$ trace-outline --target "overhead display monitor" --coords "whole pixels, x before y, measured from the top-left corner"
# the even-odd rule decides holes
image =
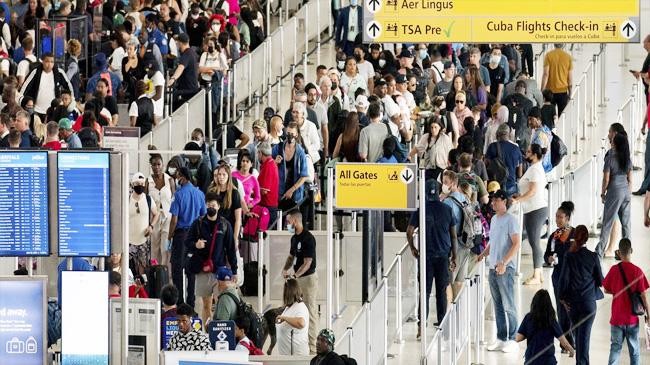
[[[33,152],[23,151],[1,151],[0,156],[0,256],[42,256],[49,255],[48,176],[48,155],[46,151]]]
[[[39,365],[44,364],[47,345],[46,316],[46,278],[30,278],[2,277],[0,281],[0,364],[25,365]]]
[[[61,276],[62,283],[61,292],[63,305],[62,310],[62,365],[90,364],[95,365],[109,365],[109,321],[108,272],[88,271],[62,271]]]
[[[59,152],[57,156],[58,164],[58,220],[59,256],[76,256],[95,257],[108,256],[110,252],[110,175],[109,152]]]

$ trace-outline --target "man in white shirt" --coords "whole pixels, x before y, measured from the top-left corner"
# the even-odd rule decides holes
[[[363,44],[357,44],[354,49],[354,56],[356,61],[359,74],[363,75],[367,81],[368,89],[366,90],[370,91],[374,89],[374,81],[375,71],[372,63],[366,60],[366,54],[365,49]]]
[[[154,115],[156,124],[160,122],[163,118],[165,86],[165,80],[162,72],[158,70],[158,66],[156,62],[150,61],[145,64],[146,75],[144,76],[144,81],[147,87],[146,94],[153,102],[154,106]]]
[[[55,68],[54,57],[51,53],[47,53],[42,56],[42,63],[32,70],[27,77],[21,88],[20,93],[25,96],[31,96],[34,100],[34,110],[43,120],[47,111],[53,99],[60,96],[60,91],[66,89],[72,91],[73,88],[64,71],[59,68]]]
[[[25,80],[30,70],[30,66],[38,62],[38,59],[33,53],[34,40],[30,37],[25,37],[27,38],[23,39],[22,45],[25,55],[23,60],[18,63],[16,75],[18,82],[18,88],[20,88]]]
[[[328,129],[328,119],[326,106],[321,103],[318,103],[319,96],[319,92],[317,87],[313,83],[308,83],[305,87],[305,91],[307,94],[307,108],[313,110],[317,117],[317,123],[320,127],[320,132],[319,137],[321,144],[321,148],[326,145],[322,142],[327,141]]]
[[[132,265],[131,269],[136,276],[143,274],[145,268],[149,265],[150,249],[150,244],[148,241],[159,216],[156,204],[152,204],[152,199],[144,192],[146,179],[142,173],[138,172],[131,177],[131,185],[133,190],[129,197],[129,261]]]
[[[320,140],[318,136],[318,131],[314,123],[309,122],[305,117],[306,113],[306,106],[302,103],[294,103],[292,110],[293,121],[297,122],[299,127],[301,137],[313,164],[316,164],[320,159],[319,151],[320,149]]]

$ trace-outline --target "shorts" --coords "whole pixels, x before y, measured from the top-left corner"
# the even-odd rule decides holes
[[[217,288],[217,281],[213,273],[200,273],[195,275],[195,295],[201,297],[208,297],[215,293]]]
[[[452,276],[453,282],[462,283],[471,273],[473,269],[476,264],[476,257],[478,256],[471,252],[471,250],[462,247],[458,247],[457,252],[456,265],[457,267],[455,271]]]

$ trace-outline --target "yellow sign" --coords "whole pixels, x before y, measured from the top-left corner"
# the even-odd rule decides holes
[[[429,43],[450,42],[485,43],[533,43],[537,42],[578,43],[615,43],[640,42],[639,0],[434,0],[364,0],[364,42]]]
[[[335,170],[335,206],[340,209],[413,210],[417,208],[416,196],[416,164],[386,164],[354,163],[338,163]]]

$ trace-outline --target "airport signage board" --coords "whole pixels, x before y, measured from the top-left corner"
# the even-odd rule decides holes
[[[416,192],[416,164],[354,163],[338,163],[335,169],[335,206],[339,209],[399,210],[413,210],[417,209]]]

